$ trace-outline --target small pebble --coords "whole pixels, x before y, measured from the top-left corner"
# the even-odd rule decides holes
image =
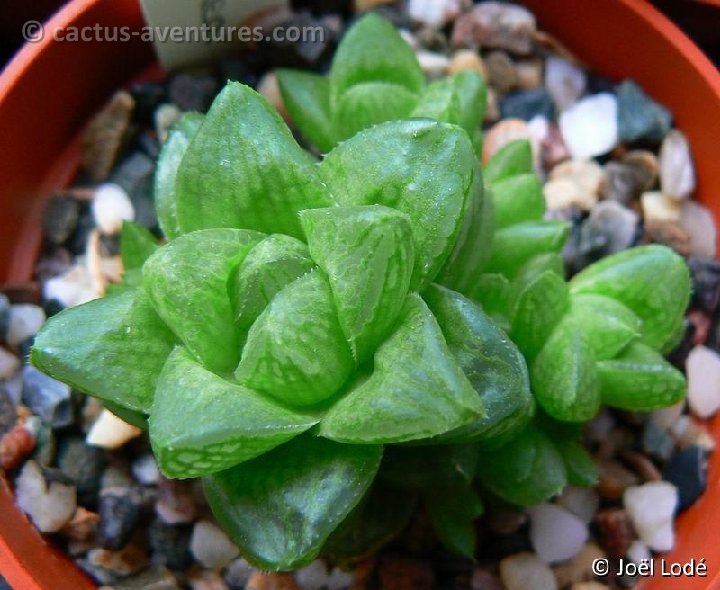
[[[649,98],[642,89],[634,82],[630,80],[625,80],[615,89],[618,101],[618,130],[620,141],[625,142],[634,142],[640,140],[661,141],[670,130],[672,122],[672,114],[663,106]]]
[[[434,586],[434,572],[432,566],[427,560],[423,560],[389,556],[385,556],[378,567],[379,585],[379,590],[432,590]]]
[[[33,433],[24,425],[17,424],[7,432],[0,434],[0,468],[6,471],[12,470],[19,466],[22,462],[33,450],[36,444],[36,439]]]
[[[291,120],[281,94],[277,76],[275,71],[265,73],[258,83],[258,92],[264,96],[268,101],[281,115],[286,120]]]
[[[607,460],[604,459],[597,462],[599,473],[598,491],[603,498],[610,500],[616,500],[622,497],[626,489],[639,483],[637,476],[615,461]]]
[[[449,66],[450,61],[448,57],[440,53],[426,50],[419,50],[416,55],[423,71],[430,79],[435,79],[439,78],[445,74]]]
[[[559,119],[559,126],[565,142],[574,158],[590,158],[605,154],[612,150],[618,143],[617,125],[617,100],[614,95],[605,93],[585,97],[561,113]]]
[[[72,437],[61,441],[58,452],[58,467],[67,475],[75,481],[80,502],[87,503],[95,499],[100,488],[101,477],[105,466],[105,456],[101,449],[87,445],[82,438]]]
[[[555,502],[582,520],[583,522],[588,523],[592,520],[599,506],[600,502],[599,496],[597,490],[591,487],[586,487],[566,486],[561,494],[557,498]]]
[[[16,405],[7,390],[4,384],[0,383],[0,437],[11,430],[16,424],[18,415],[17,414]]]
[[[224,570],[224,580],[230,589],[231,590],[245,590],[248,582],[256,570],[243,558],[239,557],[231,562]]]
[[[553,569],[557,583],[559,588],[566,588],[571,584],[577,584],[594,579],[593,564],[599,559],[603,559],[608,558],[606,554],[598,545],[593,542],[588,542],[571,561],[554,567]],[[531,584],[528,588],[534,588]]]
[[[592,195],[587,199],[597,201],[597,197],[604,182],[604,173],[602,167],[593,161],[589,160],[576,159],[564,162],[554,167],[550,173],[549,178],[551,181],[558,180],[568,180],[573,182],[585,195]]]
[[[15,492],[17,504],[30,518],[37,529],[46,533],[59,531],[74,515],[77,507],[76,498],[76,490],[70,479],[57,470],[44,470],[34,461],[27,461],[15,482]]]
[[[529,54],[533,47],[533,41],[536,30],[536,23],[534,15],[524,7],[514,4],[489,1],[474,5],[471,11],[462,14],[456,19],[452,36],[452,44],[456,47],[469,47],[474,48],[483,47],[504,49],[519,54]]]
[[[45,206],[43,213],[43,235],[50,243],[58,245],[62,244],[67,241],[75,230],[77,226],[79,215],[79,202],[75,199],[60,194],[52,197]]]
[[[467,49],[461,49],[454,52],[451,57],[448,67],[448,74],[453,74],[464,71],[469,71],[478,73],[484,78],[488,77],[487,69],[480,55],[475,51]]]
[[[645,452],[654,457],[662,461],[668,460],[675,450],[675,443],[668,430],[657,425],[654,421],[650,420],[644,426],[642,434],[642,447]]]
[[[99,182],[104,181],[110,173],[125,140],[129,127],[134,106],[134,100],[131,94],[123,90],[116,93],[102,110],[94,116],[83,135],[82,144],[82,164],[92,181]]]
[[[632,246],[637,236],[639,217],[633,210],[629,209],[614,201],[600,201],[591,209],[589,217],[583,224],[582,232],[588,232],[587,239],[593,241],[597,238],[602,238],[604,254],[611,254],[619,252]]]
[[[695,172],[688,141],[684,134],[678,130],[671,130],[662,142],[659,159],[660,169],[660,185],[663,193],[676,200],[684,200],[695,190],[696,184]]]
[[[208,108],[217,94],[219,89],[218,84],[214,77],[208,75],[198,74],[193,74],[181,72],[171,77],[167,85],[167,90],[170,101],[179,107],[182,111],[205,112]]]
[[[528,509],[530,521],[530,537],[533,547],[540,558],[547,563],[552,564],[570,559],[578,553],[587,540],[589,534],[587,524],[572,513],[560,506],[552,504],[541,504]]]
[[[554,106],[548,92],[543,88],[519,91],[507,95],[501,99],[499,105],[502,118],[514,118],[528,121],[537,116],[541,116],[551,120],[554,116]]]
[[[92,205],[94,218],[96,224],[100,231],[106,234],[111,235],[119,233],[125,220],[133,220],[135,213],[132,203],[127,193],[118,184],[107,183],[97,187],[95,191]]]
[[[147,569],[137,574],[116,583],[113,587],[114,590],[180,590],[177,579],[167,569],[155,566]]]
[[[516,61],[516,69],[519,88],[525,90],[534,90],[543,87],[543,65],[541,60],[533,59]],[[554,111],[554,103],[553,105],[553,113]]]
[[[92,445],[107,449],[116,449],[121,447],[129,441],[141,435],[143,431],[139,428],[125,422],[107,410],[103,410],[97,420],[92,426],[86,437],[86,444]]]
[[[160,475],[156,459],[152,453],[148,452],[140,456],[133,461],[131,467],[132,474],[137,481],[146,486],[155,485],[159,482]]]
[[[579,67],[560,57],[554,56],[549,56],[545,62],[545,85],[553,99],[558,110],[563,111],[571,107],[581,97],[585,90],[587,82],[585,72]]]
[[[140,510],[138,497],[131,488],[115,487],[103,488],[99,498],[98,509],[100,520],[97,533],[98,543],[102,548],[117,550],[125,546],[128,542],[139,521]]]
[[[640,539],[652,549],[659,552],[669,551],[674,545],[673,517],[678,504],[678,489],[670,483],[664,481],[647,483],[641,486],[630,487],[623,493],[623,503],[632,521]]]
[[[681,217],[681,210],[677,203],[672,199],[660,192],[644,192],[641,198],[643,216],[646,222],[673,222],[679,224]]]
[[[4,340],[7,334],[9,323],[9,318],[11,309],[11,305],[9,300],[7,296],[0,292],[0,341]]]
[[[354,576],[350,573],[344,572],[338,568],[328,569],[327,565],[321,560],[316,560],[309,565],[299,570],[295,574],[295,580],[303,590],[347,590],[353,586]]]
[[[683,510],[693,505],[704,492],[707,486],[708,451],[698,446],[691,446],[676,453],[669,462],[663,474],[664,479],[677,486],[679,499],[678,504],[678,509]]]
[[[118,551],[113,551],[105,549],[94,549],[88,552],[87,561],[92,566],[106,570],[120,577],[126,577],[139,572],[147,566],[148,562],[147,554],[143,550],[132,544],[130,544]]]
[[[648,547],[640,540],[636,539],[631,543],[626,552],[626,558],[634,563],[639,564],[644,561],[650,561],[652,558],[652,554]]]
[[[475,568],[471,580],[471,590],[505,590],[500,580],[495,573],[487,569],[479,568]]]
[[[688,400],[691,411],[697,416],[704,419],[713,416],[720,408],[720,354],[702,345],[692,349],[687,360],[686,370],[688,381]]]
[[[197,522],[194,526],[190,543],[190,548],[196,560],[208,568],[221,568],[227,565],[240,554],[237,547],[220,528],[211,522],[206,520],[202,520]]]
[[[17,356],[13,354],[1,347],[0,348],[0,381],[4,381],[12,378],[18,371],[21,365],[20,360]]]
[[[67,385],[48,376],[38,370],[32,366],[28,365],[23,368],[23,390],[22,395],[23,403],[28,407],[47,424],[55,428],[60,428],[68,426],[73,423],[74,419],[71,398],[71,388]]]
[[[629,204],[641,195],[644,188],[636,167],[617,161],[609,161],[604,168],[606,181],[603,186],[602,195],[605,199],[617,201],[623,204]]]
[[[194,521],[196,516],[197,511],[191,482],[182,480],[173,480],[165,478],[161,476],[158,485],[158,500],[156,506],[157,515],[166,523],[171,524],[189,523]]]
[[[584,210],[591,210],[597,201],[597,196],[591,194],[585,191],[576,183],[567,179],[549,180],[544,186],[543,190],[548,211],[560,211],[570,209],[574,207]]]
[[[595,517],[595,521],[599,530],[601,541],[603,547],[610,557],[619,558],[624,556],[635,536],[632,523],[626,511],[618,508],[610,508],[599,511]]]
[[[31,304],[17,304],[10,307],[8,315],[7,325],[7,329],[5,337],[6,343],[10,346],[18,346],[23,342],[29,338],[36,335],[46,320],[46,315],[44,311],[41,307]]]
[[[713,259],[701,257],[692,257],[687,261],[690,268],[693,286],[692,293],[693,300],[691,305],[710,313],[715,311],[720,301],[720,262]]]
[[[498,122],[486,132],[483,145],[483,152],[482,157],[483,163],[487,163],[497,151],[510,142],[519,139],[527,139],[534,143],[530,129],[527,122],[516,119],[509,119]]]
[[[188,579],[190,590],[227,590],[227,587],[218,572],[208,570],[192,571],[188,577]]]
[[[518,85],[518,74],[514,63],[507,53],[500,51],[492,51],[483,59],[487,72],[487,81],[490,86],[500,94],[503,95],[510,91]]]
[[[149,538],[154,558],[173,570],[181,570],[186,568],[192,563],[193,559],[190,549],[190,543],[192,528],[189,524],[172,525],[166,524],[156,519],[150,526],[149,533]]]
[[[61,303],[63,307],[74,307],[98,298],[100,294],[96,289],[91,275],[86,265],[76,264],[65,273],[59,276],[51,278],[44,282],[43,287],[43,297],[47,300],[55,300]]]
[[[694,201],[686,201],[682,204],[680,224],[688,234],[690,239],[689,248],[689,256],[700,257],[714,258],[716,254],[717,234],[715,221],[713,216],[709,209]]]
[[[292,574],[284,573],[273,573],[255,572],[248,582],[246,590],[302,590],[295,582]]]
[[[414,21],[422,23],[437,28],[441,28],[456,18],[464,4],[463,0],[409,0],[407,7],[407,11],[410,18]]]
[[[78,506],[74,515],[71,520],[64,525],[60,531],[64,536],[72,540],[80,542],[86,542],[94,539],[98,523],[100,519],[99,515],[86,509],[82,506]]]
[[[159,106],[155,113],[155,127],[158,138],[161,144],[167,140],[170,131],[180,118],[182,116],[182,112],[175,104],[167,103]]]
[[[520,553],[504,559],[500,562],[500,575],[506,590],[527,590],[531,588],[535,590],[558,590],[558,585],[552,571],[539,557],[531,553]]]

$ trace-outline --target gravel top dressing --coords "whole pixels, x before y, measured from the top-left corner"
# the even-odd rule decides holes
[[[190,68],[118,91],[86,128],[80,170],[71,186],[53,195],[45,211],[43,248],[30,287],[0,298],[0,465],[33,525],[68,553],[99,586],[118,589],[269,590],[593,590],[634,587],[648,561],[674,548],[674,517],[694,504],[706,489],[708,458],[716,446],[704,423],[720,410],[720,275],[713,215],[693,198],[696,182],[691,147],[669,111],[631,80],[608,80],[587,69],[521,5],[453,0],[357,1],[357,13],[334,12],[333,3],[313,2],[313,10],[265,14],[263,26],[322,26],[320,38],[294,43],[267,42],[207,67]]]

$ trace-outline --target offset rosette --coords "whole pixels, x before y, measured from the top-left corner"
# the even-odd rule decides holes
[[[383,123],[340,144],[319,164],[296,144],[285,124],[260,95],[239,84],[228,84],[206,116],[185,115],[163,148],[157,178],[157,204],[161,227],[171,241],[159,246],[131,225],[125,231],[126,282],[117,294],[60,313],[45,325],[32,350],[32,363],[54,376],[147,422],[152,446],[164,475],[181,478],[204,476],[208,498],[218,518],[251,559],[269,569],[287,569],[311,561],[353,509],[366,510],[383,484],[376,481],[384,446],[404,443],[459,446],[509,438],[526,426],[534,410],[523,356],[478,304],[436,281],[452,286],[452,277],[477,277],[489,250],[488,208],[472,143],[462,127],[428,120]],[[469,523],[481,508],[470,477],[450,478],[453,492],[468,498],[468,510],[459,514],[446,495],[419,491],[440,531],[453,544],[451,522]],[[342,553],[343,534],[340,530],[332,539],[333,552]]]

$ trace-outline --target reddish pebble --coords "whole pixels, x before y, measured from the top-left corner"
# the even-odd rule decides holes
[[[7,471],[11,470],[18,466],[22,461],[35,447],[35,436],[23,426],[16,425],[0,439],[0,467]]]
[[[594,518],[599,528],[602,546],[606,551],[610,557],[620,558],[625,555],[630,545],[635,538],[635,532],[631,521],[625,510],[614,508],[600,511]]]

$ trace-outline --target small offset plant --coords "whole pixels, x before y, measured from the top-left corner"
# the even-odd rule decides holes
[[[474,551],[474,522],[486,501],[528,505],[546,500],[566,484],[591,485],[597,479],[593,462],[581,444],[580,426],[604,405],[648,410],[677,402],[685,392],[685,379],[660,356],[675,340],[689,296],[689,273],[682,259],[665,247],[642,247],[605,259],[566,283],[559,255],[568,231],[564,223],[543,221],[544,204],[526,143],[509,144],[481,171],[471,138],[462,126],[425,118],[380,123],[343,140],[319,162],[297,145],[282,119],[258,93],[234,82],[221,91],[207,115],[185,114],[162,149],[156,181],[156,206],[166,242],[160,245],[147,231],[128,223],[122,231],[124,282],[104,298],[61,312],[47,323],[35,341],[30,360],[44,372],[100,399],[122,418],[146,427],[161,470],[169,478],[201,477],[213,514],[252,562],[266,569],[285,570],[303,566],[321,554],[347,561],[369,553],[396,535],[420,505],[427,513],[440,539],[451,549],[471,556]]]
[[[412,117],[424,117],[461,126],[468,132],[479,152],[481,144],[481,128],[486,106],[486,83],[476,72],[459,72],[436,81],[428,85],[415,53],[390,22],[370,12],[348,30],[337,50],[328,76],[300,70],[282,69],[278,71],[278,79],[284,102],[294,122],[305,137],[324,153],[329,151],[338,143],[375,124]]]

